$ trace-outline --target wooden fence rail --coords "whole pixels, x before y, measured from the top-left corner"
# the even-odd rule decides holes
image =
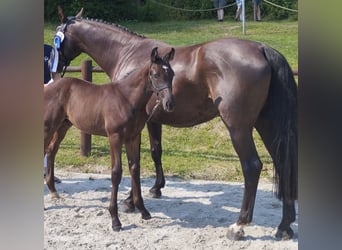
[[[81,72],[82,79],[92,82],[92,74],[93,72],[100,73],[104,73],[103,69],[102,68],[97,66],[93,67],[92,65],[92,61],[90,60],[83,60],[81,64],[81,66],[71,66],[67,67],[66,72]],[[80,152],[81,156],[89,156],[89,155],[91,151],[91,135],[83,132],[81,132],[80,147]],[[293,74],[298,77],[298,70],[296,69],[297,70],[293,70]]]

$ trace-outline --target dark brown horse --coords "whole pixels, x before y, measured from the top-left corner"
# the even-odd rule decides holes
[[[52,150],[57,150],[68,129],[73,125],[84,132],[96,135],[107,136],[109,140],[112,170],[111,171],[112,189],[109,210],[112,217],[112,227],[116,232],[122,228],[118,217],[117,194],[122,175],[121,153],[123,143],[125,145],[132,182],[132,188],[134,205],[140,210],[143,219],[151,218],[150,214],[145,208],[141,194],[140,177],[140,148],[141,132],[148,117],[146,113],[146,105],[153,92],[160,98],[166,112],[172,111],[174,105],[172,95],[172,81],[174,74],[168,62],[174,57],[174,48],[163,59],[158,56],[157,48],[153,48],[151,56],[151,62],[147,63],[143,61],[139,68],[135,69],[128,77],[114,83],[103,85],[97,85],[75,78],[62,78],[44,88],[45,109],[44,114],[44,153],[51,155]],[[58,197],[54,184],[54,166],[48,165],[46,182],[51,194]],[[54,148],[48,147],[53,144]]]
[[[172,63],[175,74],[173,85],[173,93],[177,105],[171,114],[158,109],[147,124],[149,132],[152,156],[156,169],[156,182],[150,191],[157,197],[161,196],[160,188],[164,187],[165,182],[161,162],[162,147],[161,143],[162,123],[177,127],[188,127],[211,120],[219,115],[228,130],[234,147],[240,160],[245,181],[245,189],[239,219],[228,228],[228,237],[240,238],[244,235],[243,228],[252,221],[256,193],[262,164],[257,153],[252,134],[253,128],[256,128],[272,158],[275,168],[275,178],[277,185],[277,197],[283,201],[283,217],[276,234],[277,238],[292,238],[293,232],[290,226],[295,220],[295,201],[297,197],[297,87],[289,64],[279,52],[262,43],[240,39],[225,38],[195,45],[176,48],[176,56]],[[75,16],[65,19],[58,29],[64,37],[59,50],[60,65],[68,65],[73,58],[84,52],[91,56],[104,70],[111,79],[122,79],[142,63],[151,47],[158,46],[161,51],[165,51],[169,45],[157,40],[149,39],[128,30],[118,25],[92,20],[82,19],[82,11]],[[153,94],[147,105],[147,112],[150,114],[156,102],[157,96]],[[130,196],[126,202],[133,207]]]

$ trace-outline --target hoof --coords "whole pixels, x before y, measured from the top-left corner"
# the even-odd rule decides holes
[[[146,211],[142,213],[142,219],[147,220],[148,220],[152,218],[149,212],[146,210]]]
[[[294,234],[292,229],[290,227],[286,230],[280,230],[279,227],[275,236],[277,240],[288,240],[292,238]]]
[[[149,191],[150,194],[152,198],[160,198],[162,194],[160,190],[160,189],[155,188],[151,188]]]
[[[228,230],[226,235],[228,239],[235,240],[243,240],[245,235],[245,233],[242,226],[240,226],[235,223],[235,224],[229,226]]]
[[[50,195],[52,199],[59,199],[60,197],[58,193],[56,192],[52,192]]]
[[[119,211],[125,213],[133,213],[135,210],[135,206],[128,201],[126,200],[122,200],[124,201],[120,201],[118,205]]]
[[[112,226],[112,229],[114,232],[118,232],[122,230],[122,229],[121,225],[116,225],[118,226]]]

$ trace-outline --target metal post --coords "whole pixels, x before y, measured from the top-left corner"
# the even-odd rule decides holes
[[[81,131],[80,146],[80,152],[81,156],[89,156],[91,149],[91,135],[89,134],[87,134]],[[90,60],[83,60],[81,66],[81,71],[82,79],[92,82],[92,61]]]

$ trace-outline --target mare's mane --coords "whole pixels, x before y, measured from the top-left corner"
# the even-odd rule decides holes
[[[83,20],[91,22],[95,22],[100,24],[107,25],[114,28],[119,29],[125,32],[142,38],[146,38],[146,37],[133,31],[132,31],[125,27],[115,23],[111,23],[101,19],[88,18],[88,17],[85,18],[81,17],[80,20]]]

